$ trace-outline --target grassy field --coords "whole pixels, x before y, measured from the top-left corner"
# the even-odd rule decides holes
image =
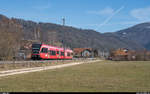
[[[128,62],[122,61],[123,62],[107,61],[103,61],[99,62],[86,64],[83,64],[75,66],[58,69],[50,70],[43,71],[39,72],[24,74],[17,75],[5,77],[0,78],[0,92],[56,92],[106,92],[145,92],[150,91],[150,61],[132,61]]]

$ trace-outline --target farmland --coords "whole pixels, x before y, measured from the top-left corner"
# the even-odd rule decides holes
[[[83,64],[69,67],[65,68],[51,70],[47,70],[39,72],[15,75],[6,77],[1,77],[0,80],[0,92],[56,92],[68,92],[66,91],[73,92],[85,92],[83,91],[92,92],[129,92],[150,91],[150,61],[99,61],[101,62]]]

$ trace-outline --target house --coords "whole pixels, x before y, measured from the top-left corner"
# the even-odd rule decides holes
[[[92,48],[75,48],[73,49],[74,53],[74,57],[92,57]]]
[[[115,60],[130,60],[128,61],[135,60],[145,60],[143,61],[147,60],[150,60],[150,52],[146,50],[139,50],[133,51],[135,50],[129,50],[125,48],[119,48],[119,49],[112,51],[108,59]]]
[[[116,60],[127,60],[128,56],[129,56],[130,52],[128,49],[124,48],[119,48],[119,49],[112,51],[111,52],[109,59]]]

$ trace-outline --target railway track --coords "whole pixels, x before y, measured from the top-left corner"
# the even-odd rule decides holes
[[[80,61],[91,60],[95,60],[95,58],[74,58],[71,60],[30,60],[16,61],[0,61],[0,64],[13,64],[13,63],[17,64],[30,63],[40,63],[43,62],[41,63],[50,62],[56,62],[69,61]]]

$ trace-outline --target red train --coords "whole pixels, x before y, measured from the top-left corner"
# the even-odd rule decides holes
[[[72,59],[73,57],[73,51],[69,49],[59,48],[61,47],[56,47],[48,45],[42,44],[32,44],[32,52],[31,57],[34,61],[35,60],[39,59],[37,60],[42,59]],[[65,49],[65,53],[64,51]]]

